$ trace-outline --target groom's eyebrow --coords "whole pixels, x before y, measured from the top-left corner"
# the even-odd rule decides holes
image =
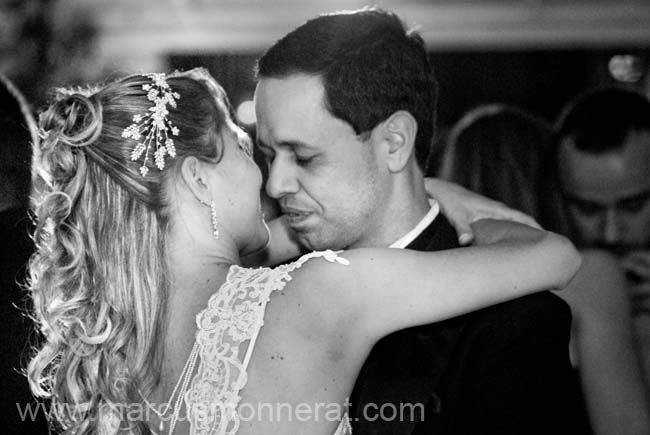
[[[301,141],[295,140],[286,140],[278,142],[275,146],[277,148],[286,148],[295,149],[299,148],[312,149],[310,145]],[[256,145],[263,149],[272,150],[273,147],[270,146],[260,139],[256,137]]]
[[[301,148],[308,149],[313,149],[313,147],[306,143],[301,141],[295,140],[287,140],[279,143],[278,145],[282,147],[285,147],[293,149]]]

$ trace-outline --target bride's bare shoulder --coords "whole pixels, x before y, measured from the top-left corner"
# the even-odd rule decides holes
[[[349,264],[346,253],[327,251],[317,251],[305,255],[296,261],[285,265],[279,266],[274,269],[279,283],[279,290],[275,291],[271,300],[272,309],[280,309],[284,311],[283,315],[305,320],[310,320],[308,324],[332,325],[346,316],[346,312],[350,302],[347,294],[350,283]]]

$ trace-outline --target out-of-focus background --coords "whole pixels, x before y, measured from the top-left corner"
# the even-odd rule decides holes
[[[253,66],[256,58],[275,40],[310,17],[323,12],[362,7],[369,2],[357,0],[0,0],[0,72],[9,76],[36,106],[42,103],[49,87],[74,84],[82,85],[133,72],[175,69],[203,65],[209,68],[226,89],[235,108],[251,98],[254,89]],[[552,120],[561,105],[582,90],[598,85],[617,83],[650,93],[650,0],[386,0],[372,3],[394,10],[409,23],[417,26],[425,39],[437,72],[440,85],[439,122],[442,131],[469,108],[486,100],[518,104]],[[240,111],[245,121],[250,114],[245,104]]]

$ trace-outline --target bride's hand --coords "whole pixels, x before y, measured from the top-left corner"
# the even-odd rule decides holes
[[[503,204],[472,192],[458,185],[435,178],[425,178],[425,189],[429,196],[437,200],[443,213],[455,229],[459,237],[459,244],[464,245],[470,244],[474,239],[474,234],[470,224],[481,219],[492,219],[512,221],[520,223],[536,228],[541,229],[540,225],[531,217],[522,212],[510,208]]]

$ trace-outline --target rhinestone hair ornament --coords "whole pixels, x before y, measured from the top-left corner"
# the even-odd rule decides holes
[[[146,176],[149,170],[147,165],[154,146],[153,157],[156,167],[161,171],[165,166],[165,154],[174,159],[176,152],[172,136],[179,136],[179,131],[166,116],[169,114],[168,107],[176,108],[176,101],[181,97],[178,93],[172,91],[168,84],[164,73],[150,73],[142,75],[151,79],[152,83],[142,85],[142,89],[147,92],[147,99],[154,104],[146,114],[137,114],[133,116],[133,123],[122,131],[122,137],[134,139],[137,143],[131,154],[131,161],[138,161],[144,153],[143,164],[139,169],[142,176]]]

